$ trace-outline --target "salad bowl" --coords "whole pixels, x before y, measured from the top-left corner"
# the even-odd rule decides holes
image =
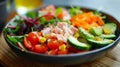
[[[114,41],[108,45],[103,46],[103,47],[92,49],[93,50],[77,53],[72,53],[63,55],[59,54],[61,55],[50,55],[43,53],[35,52],[31,50],[32,51],[25,49],[24,50],[25,46],[24,48],[22,45],[23,49],[19,48],[22,46],[19,45],[20,46],[16,46],[14,42],[13,44],[9,38],[8,40],[9,36],[8,38],[8,33],[4,31],[3,34],[4,32],[4,37],[7,43],[12,50],[13,51],[19,56],[20,56],[26,59],[37,61],[42,63],[51,64],[59,64],[63,65],[78,64],[88,62],[95,60],[103,56],[108,52],[110,51],[119,43],[120,39],[120,25],[119,20],[118,22],[115,18],[108,14],[103,12],[100,12],[102,15],[107,16],[105,17],[113,23],[116,24],[116,28],[117,27],[114,34],[115,34],[116,37],[112,39],[114,40]],[[86,8],[81,8],[81,10],[86,11],[84,12],[89,11],[94,11],[94,9]],[[14,18],[9,22],[8,23],[5,28],[6,28],[12,23],[15,21],[16,17]],[[68,9],[69,8],[71,7],[64,7]],[[23,35],[25,36],[29,36],[29,34],[27,35]],[[9,28],[13,28],[15,27],[11,27]],[[52,48],[48,48],[49,50]],[[31,13],[30,15],[32,15]],[[9,35],[11,35],[10,33]]]

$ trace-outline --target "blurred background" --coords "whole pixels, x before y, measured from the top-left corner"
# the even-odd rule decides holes
[[[12,12],[16,11],[16,13],[22,15],[31,10],[34,10],[41,7],[46,5],[53,4],[57,6],[71,6],[69,5],[76,6],[86,7],[88,8],[97,9],[97,10],[105,12],[111,15],[117,19],[119,22],[120,20],[120,11],[119,13],[120,9],[119,7],[120,5],[120,0],[1,0],[0,2],[2,1],[6,1],[6,10],[5,12],[5,8],[4,11],[3,10],[2,15],[5,14],[3,15],[7,14],[7,18],[6,16],[4,20],[6,20],[4,21],[1,21],[0,19],[0,25],[3,24],[4,24],[8,21],[6,21],[8,19],[8,18],[12,13]],[[1,30],[4,25],[0,26],[0,31],[1,33]],[[0,14],[3,9],[0,8]],[[4,16],[0,16],[0,18],[2,17]],[[0,7],[4,7],[2,6],[0,6]],[[7,12],[8,13],[4,13],[6,12]]]

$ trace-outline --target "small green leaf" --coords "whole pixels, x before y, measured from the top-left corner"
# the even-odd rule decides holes
[[[38,17],[40,17],[46,14],[46,12],[42,11],[38,11]]]
[[[43,17],[41,17],[40,22],[41,23],[43,24],[46,23],[47,20]]]
[[[70,10],[69,8],[69,11],[72,17],[73,16],[77,14],[81,14],[82,12],[80,7],[72,7],[72,5]]]
[[[29,11],[31,12],[26,13],[26,16],[32,18],[36,18],[37,14],[37,12],[33,11]]]
[[[7,36],[8,40],[12,43],[16,45],[19,41],[16,39],[8,35]]]
[[[63,8],[60,7],[56,9],[56,11],[55,15],[57,15],[62,12]]]

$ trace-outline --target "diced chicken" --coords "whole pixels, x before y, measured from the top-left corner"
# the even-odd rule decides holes
[[[60,28],[63,29],[64,25],[66,28],[68,26],[66,22],[60,22],[56,25]]]
[[[69,27],[66,22],[60,22],[57,24],[57,26],[52,27],[54,26],[50,26],[46,28],[45,28],[41,31],[43,35],[44,36],[45,35],[54,36],[59,40],[63,40],[61,41],[66,42],[68,37],[75,34],[78,30],[76,30],[78,29],[73,26],[71,26]]]
[[[42,30],[41,31],[43,36],[48,35],[51,33],[52,26],[45,28]]]
[[[78,32],[78,29],[71,25],[70,28],[70,29],[74,34]]]
[[[53,28],[52,32],[56,33],[57,34],[63,34],[63,30],[57,26],[54,28]]]

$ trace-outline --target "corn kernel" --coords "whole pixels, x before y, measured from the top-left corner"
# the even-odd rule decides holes
[[[49,38],[49,35],[47,34],[43,37],[48,38]]]
[[[94,38],[98,41],[102,41],[103,39],[97,36]]]
[[[104,29],[104,33],[106,34],[110,34],[112,32],[110,30],[106,29]]]
[[[78,38],[79,37],[79,33],[77,33],[73,35],[75,36],[73,37]]]
[[[66,49],[66,45],[64,44],[60,46],[59,45],[59,50],[65,50]]]
[[[39,42],[43,44],[44,43],[45,43],[47,39],[44,37],[40,37]]]

